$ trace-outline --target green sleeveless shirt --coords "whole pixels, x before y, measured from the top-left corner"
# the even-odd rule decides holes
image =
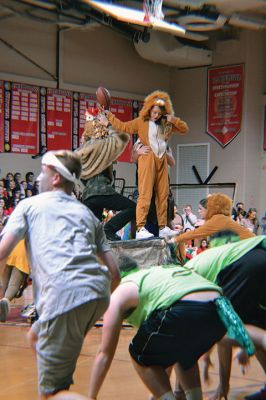
[[[197,291],[206,291],[212,290],[222,293],[222,289],[213,283],[208,281],[187,268],[175,265],[169,265],[163,266],[154,267],[136,272],[129,275],[122,279],[122,284],[128,282],[133,282],[138,286],[139,294],[139,302],[137,308],[126,318],[128,322],[138,328],[144,320],[146,320],[153,311],[159,309],[166,309],[168,308],[179,299],[188,294]]]

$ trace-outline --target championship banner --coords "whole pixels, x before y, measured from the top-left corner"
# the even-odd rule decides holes
[[[17,83],[12,83],[11,88],[11,101],[10,138],[11,152],[27,154],[34,154],[38,153],[39,111],[39,88],[40,87]]]
[[[264,108],[264,145],[263,149],[266,150],[266,105]]]
[[[2,81],[0,81],[0,153],[4,151],[4,82]]]
[[[62,149],[71,150],[72,148],[72,92],[64,90],[51,89],[47,89],[47,106],[46,113],[47,135],[47,144],[48,150],[58,150]]]
[[[208,92],[207,115],[207,133],[213,137],[222,147],[226,146],[237,136],[241,129],[242,107],[244,80],[244,64],[235,65],[208,69]]]
[[[124,122],[130,121],[133,117],[133,113],[132,100],[120,98],[112,98],[111,102],[110,111],[119,119]],[[131,139],[128,144],[124,151],[117,160],[117,161],[122,162],[130,162],[131,160],[132,142],[133,144],[132,136]]]
[[[88,94],[80,93],[79,98],[79,120],[78,125],[79,143],[80,145],[80,141],[83,131],[84,131],[84,127],[86,120],[86,111],[97,107],[96,95],[94,94]]]

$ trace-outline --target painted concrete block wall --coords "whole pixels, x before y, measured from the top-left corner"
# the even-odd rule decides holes
[[[169,67],[158,64],[152,64],[140,57],[137,53],[133,45],[129,40],[118,34],[113,32],[109,29],[97,26],[93,29],[85,30],[78,30],[65,32],[62,36],[62,50],[63,56],[61,72],[61,78],[64,84],[71,83],[83,86],[96,87],[99,85],[103,85],[107,87],[112,91],[124,92],[129,96],[133,94],[142,96],[154,90],[158,85],[164,89],[169,91]]]
[[[266,203],[261,190],[260,176],[266,173],[261,166],[261,159],[265,159],[265,153],[262,149],[262,131],[263,109],[261,105],[263,97],[263,89],[265,85],[265,37],[264,33],[245,32],[240,35],[238,40],[217,43],[215,51],[215,59],[214,66],[230,65],[243,62],[245,66],[245,86],[243,108],[242,129],[238,136],[224,149],[212,138],[206,134],[207,83],[207,68],[202,68],[178,71],[172,71],[171,86],[176,112],[189,123],[190,131],[187,137],[176,136],[173,140],[173,144],[210,142],[210,169],[217,165],[218,169],[214,177],[215,182],[238,182],[237,199],[245,202],[247,207],[257,207],[262,210]]]
[[[210,168],[219,167],[215,175],[215,181],[237,181],[239,185],[237,199],[245,201],[247,207],[255,205],[264,211],[266,200],[266,177],[266,153],[262,150],[263,106],[266,102],[263,96],[266,90],[266,47],[265,32],[244,31],[234,40],[214,43],[214,66],[218,66],[245,62],[245,92],[243,110],[242,130],[236,139],[224,149],[212,138],[206,134],[207,68],[197,68],[182,70],[148,62],[140,58],[133,46],[127,39],[106,28],[96,27],[92,29],[64,31],[61,35],[60,86],[72,90],[89,91],[101,84],[110,88],[114,95],[129,97],[135,96],[140,99],[153,90],[159,88],[166,90],[171,94],[176,114],[189,123],[190,135],[173,137],[170,144],[175,153],[176,144],[210,142]],[[40,64],[54,75],[56,74],[56,26],[41,24],[18,17],[1,21],[0,34],[3,38]],[[46,86],[56,87],[56,82],[45,73],[0,43],[0,78]],[[0,154],[0,168],[4,172],[20,170],[24,172],[32,170],[37,173],[41,160],[32,160],[30,156],[6,154]],[[135,181],[135,165],[119,163],[115,166],[118,177],[125,177],[128,185],[133,185]],[[173,169],[171,175],[172,181],[176,180]]]

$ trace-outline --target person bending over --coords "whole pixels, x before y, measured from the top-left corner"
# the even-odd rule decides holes
[[[192,400],[201,400],[202,398],[197,362],[198,358],[209,349],[225,335],[226,330],[218,314],[217,307],[220,301],[224,304],[226,309],[237,317],[222,295],[220,288],[211,282],[206,280],[188,269],[175,265],[159,266],[144,270],[140,270],[134,260],[124,256],[119,263],[122,276],[122,282],[112,295],[110,305],[104,316],[103,330],[101,343],[92,368],[89,390],[89,399],[96,399],[99,391],[113,359],[119,338],[122,321],[125,319],[139,329],[136,335],[131,342],[129,350],[135,368],[140,377],[155,397],[162,400],[175,400],[174,394],[171,389],[169,378],[165,369],[178,362],[180,381],[186,393],[186,398]]]
[[[214,193],[207,198],[207,212],[205,216],[205,222],[203,225],[192,231],[186,232],[172,238],[171,241],[179,244],[178,253],[179,251],[181,261],[185,259],[185,252],[184,243],[191,240],[198,239],[207,238],[215,233],[225,229],[230,230],[234,232],[239,235],[240,239],[244,239],[255,236],[251,231],[235,222],[231,217],[232,201],[228,196],[222,193]]]
[[[196,257],[186,263],[186,267],[201,275],[203,277],[220,286],[223,290],[224,295],[230,300],[234,308],[245,324],[250,326],[248,330],[257,347],[256,356],[266,375],[266,293],[265,289],[266,285],[266,236],[254,236],[248,239],[240,240],[239,236],[234,232],[226,230],[218,232],[210,238],[211,248],[200,254]],[[227,366],[220,370],[225,373],[221,378],[221,383],[213,399],[219,399],[223,396],[227,396],[229,390],[229,386],[231,355],[230,348],[223,351],[222,357],[224,358],[223,363]],[[252,400],[252,396],[246,396],[246,399]]]

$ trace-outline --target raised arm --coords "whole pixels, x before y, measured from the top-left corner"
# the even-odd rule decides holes
[[[110,112],[106,112],[107,117],[113,128],[120,132],[125,132],[131,134],[138,134],[139,118],[137,118],[133,120],[127,122],[123,122],[121,121],[117,118]]]
[[[126,283],[119,286],[112,295],[109,307],[104,316],[102,335],[101,343],[95,358],[92,369],[89,388],[89,399],[96,399],[99,391],[103,383],[109,369],[115,353],[119,338],[123,317],[128,310],[133,309],[137,306],[138,298],[138,289],[136,285],[132,283]]]
[[[180,134],[184,134],[188,133],[189,129],[187,123],[179,118],[172,115],[166,114],[167,122],[170,122],[173,126],[173,132],[177,132]]]
[[[204,238],[213,234],[218,230],[217,226],[210,220],[211,221],[206,221],[203,225],[196,229],[191,231],[189,231],[178,236],[175,236],[175,240],[177,243],[181,242],[185,242],[193,239]]]

